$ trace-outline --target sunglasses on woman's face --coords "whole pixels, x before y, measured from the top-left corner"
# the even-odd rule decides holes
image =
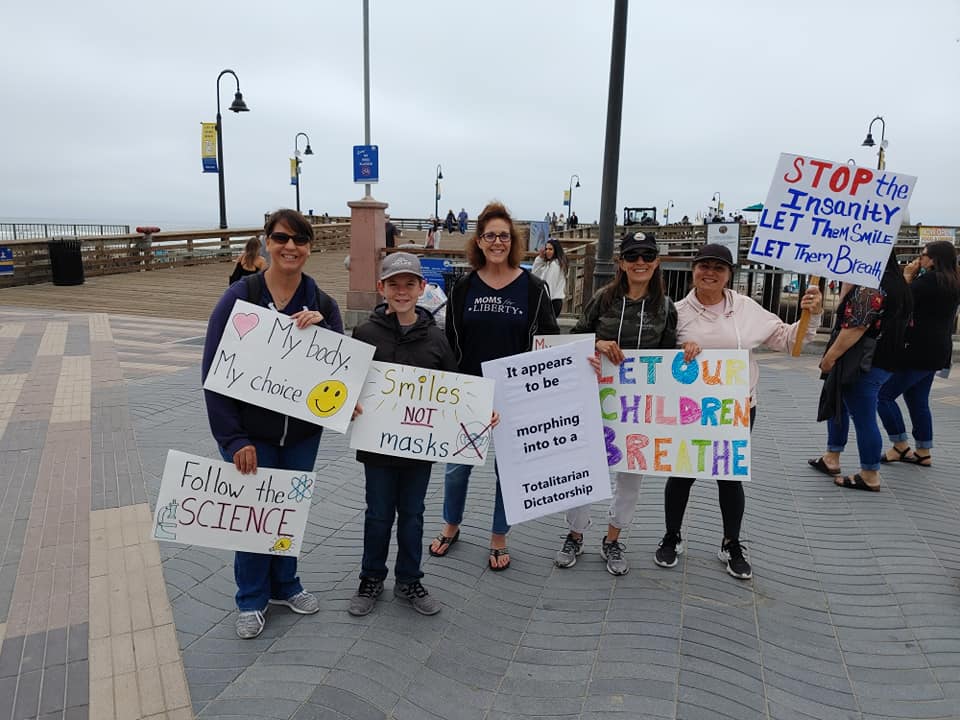
[[[278,231],[270,233],[269,238],[275,242],[286,245],[291,239],[298,246],[303,246],[310,243],[310,237],[302,234],[293,235],[283,232]]]
[[[621,259],[627,262],[636,262],[641,259],[645,262],[652,262],[658,258],[658,252],[651,250],[647,250],[643,251],[633,251],[622,254]]]

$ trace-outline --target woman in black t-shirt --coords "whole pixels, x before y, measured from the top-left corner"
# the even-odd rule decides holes
[[[950,241],[936,241],[928,244],[917,258],[904,268],[904,279],[908,282],[914,305],[913,318],[906,332],[906,340],[897,358],[897,369],[881,388],[878,398],[878,413],[893,446],[880,458],[883,463],[900,461],[926,467],[932,465],[933,423],[929,405],[929,395],[935,373],[950,366],[952,353],[952,331],[960,297],[960,276],[958,272],[956,249]],[[911,451],[903,417],[895,399],[902,394],[911,419],[916,451]]]
[[[530,351],[534,334],[557,334],[558,327],[546,284],[519,266],[524,254],[524,245],[517,233],[508,210],[501,203],[493,202],[486,206],[477,219],[476,234],[466,241],[466,255],[473,270],[456,283],[448,300],[445,329],[462,373],[480,376],[482,362]],[[431,555],[442,558],[459,537],[472,466],[448,463],[446,467],[443,517],[446,525],[428,548]],[[505,539],[508,531],[498,475],[490,543],[489,568],[495,571],[505,570],[511,564]]]

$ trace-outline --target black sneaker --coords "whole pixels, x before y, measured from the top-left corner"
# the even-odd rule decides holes
[[[671,568],[677,565],[678,559],[678,555],[683,553],[683,544],[680,532],[667,532],[661,540],[655,553],[655,563],[659,566],[667,568]]]
[[[424,615],[434,615],[441,611],[441,605],[423,586],[418,580],[408,584],[397,584],[394,588],[394,595],[400,599],[409,602],[415,611]]]
[[[384,585],[382,580],[367,578],[361,578],[359,589],[351,599],[348,608],[348,613],[354,616],[360,617],[369,614],[373,609],[376,603],[377,599],[383,591]]]
[[[739,579],[750,579],[752,576],[752,570],[751,566],[744,556],[744,549],[739,540],[733,539],[723,543],[718,554],[718,559],[726,564],[726,570],[732,576]]]

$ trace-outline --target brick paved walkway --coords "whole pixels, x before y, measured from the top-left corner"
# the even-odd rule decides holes
[[[564,535],[561,517],[552,517],[515,527],[510,536],[514,567],[502,574],[484,569],[493,484],[489,468],[475,474],[461,541],[446,559],[425,558],[426,584],[444,604],[440,616],[420,617],[385,593],[373,615],[357,620],[344,611],[359,572],[363,503],[361,471],[341,435],[326,433],[316,467],[319,481],[301,562],[301,579],[321,598],[321,613],[305,618],[274,607],[261,638],[240,642],[233,633],[231,554],[155,543],[145,531],[167,448],[215,456],[198,388],[201,323],[0,308],[0,718],[411,718],[783,718],[960,718],[960,380],[937,381],[933,391],[937,436],[933,469],[896,465],[884,470],[885,490],[877,494],[843,491],[807,469],[805,460],[824,446],[824,428],[813,423],[817,384],[811,357],[762,356],[761,399],[744,531],[756,574],[752,582],[735,582],[715,559],[720,532],[715,483],[696,484],[684,528],[688,549],[674,570],[655,567],[651,554],[662,533],[662,480],[645,480],[636,519],[625,536],[632,571],[619,579],[607,575],[597,553],[605,509],[597,505],[585,555],[574,568],[559,571],[550,562]],[[428,495],[426,533],[438,530],[443,486],[438,469]]]

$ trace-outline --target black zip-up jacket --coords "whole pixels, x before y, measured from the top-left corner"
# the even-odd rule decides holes
[[[386,314],[387,304],[377,306],[366,322],[356,326],[352,337],[376,347],[373,360],[457,373],[457,364],[443,331],[436,324],[432,315],[424,308],[416,307],[417,319],[413,326],[402,332],[395,314]],[[358,450],[356,456],[359,462],[378,466],[407,467],[429,463],[425,461],[384,455]]]
[[[527,333],[528,337],[526,351],[532,350],[534,335],[544,335],[559,334],[559,327],[553,311],[549,290],[544,282],[525,269],[521,270],[527,275],[528,287],[527,309],[528,324]],[[466,297],[473,272],[463,276],[455,285],[448,300],[445,327],[446,336],[453,351],[458,366],[462,366],[463,354],[460,339],[463,333],[463,317]]]

